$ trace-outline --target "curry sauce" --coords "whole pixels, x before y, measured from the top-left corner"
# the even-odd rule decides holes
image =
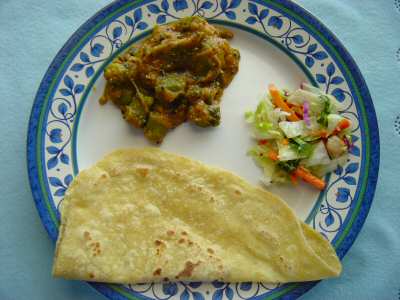
[[[187,121],[202,127],[218,126],[221,118],[219,103],[224,90],[230,83],[237,72],[240,58],[239,51],[229,45],[228,40],[233,37],[233,33],[225,29],[213,27],[204,19],[196,16],[184,18],[178,21],[154,28],[151,36],[138,45],[134,45],[123,54],[116,58],[104,71],[106,86],[100,103],[104,104],[109,100],[119,107],[125,120],[137,128],[143,128],[145,137],[154,143],[161,143],[168,131]]]

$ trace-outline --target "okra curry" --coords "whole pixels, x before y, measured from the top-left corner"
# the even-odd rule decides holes
[[[221,118],[219,105],[223,91],[230,83],[237,72],[240,58],[239,51],[229,45],[228,40],[233,37],[233,33],[225,29],[215,27],[207,23],[205,19],[198,17],[188,17],[166,25],[154,27],[151,36],[138,45],[134,45],[112,62],[104,71],[106,82],[104,93],[100,100],[101,104],[111,101],[120,108],[124,119],[136,128],[142,128],[147,139],[156,143],[161,143],[168,131],[187,121],[191,122],[200,127],[218,126]]]

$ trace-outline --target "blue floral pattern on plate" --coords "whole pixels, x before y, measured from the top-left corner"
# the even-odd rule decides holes
[[[52,205],[58,210],[66,190],[73,178],[73,149],[71,148],[72,130],[77,113],[77,108],[84,95],[86,88],[102,64],[106,62],[132,39],[157,24],[163,24],[190,15],[198,15],[221,22],[233,22],[267,36],[284,47],[286,51],[297,58],[314,77],[320,88],[333,95],[343,105],[342,112],[355,124],[352,135],[354,144],[348,163],[343,167],[338,167],[332,174],[317,211],[311,221],[311,225],[329,240],[334,243],[343,225],[348,218],[360,184],[361,167],[365,159],[362,149],[364,149],[358,104],[341,67],[326,49],[325,45],[300,23],[274,6],[261,1],[223,0],[210,1],[206,0],[159,0],[145,1],[131,6],[123,13],[111,19],[101,28],[96,31],[73,56],[57,85],[50,100],[43,130],[43,150],[45,178]],[[188,283],[177,283],[128,285],[123,288],[134,296],[161,300],[174,299],[188,300],[219,299],[250,299],[282,290],[287,285],[255,283]],[[297,9],[290,1],[287,6]],[[307,291],[313,285],[303,288]],[[104,287],[95,287],[101,290]]]

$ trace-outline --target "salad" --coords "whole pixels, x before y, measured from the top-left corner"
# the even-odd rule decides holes
[[[298,180],[302,180],[321,190],[325,189],[326,184],[322,177],[346,162],[348,153],[352,146],[351,135],[352,122],[339,114],[340,104],[333,96],[326,94],[317,88],[307,84],[301,84],[301,88],[293,92],[278,89],[275,85],[270,85],[268,94],[258,105],[255,111],[246,112],[245,117],[246,121],[251,124],[253,135],[258,143],[247,152],[263,170],[264,175],[262,181],[266,186],[275,183],[291,182],[297,184]]]

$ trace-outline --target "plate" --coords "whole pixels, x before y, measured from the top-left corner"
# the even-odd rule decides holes
[[[106,65],[129,46],[147,36],[156,24],[162,24],[190,15],[199,15],[207,18],[211,23],[229,28],[236,34],[231,43],[241,51],[240,71],[222,97],[222,122],[219,127],[203,129],[184,124],[168,134],[161,148],[230,170],[256,184],[262,174],[245,153],[252,143],[243,115],[246,110],[254,108],[270,82],[293,90],[305,80],[331,94],[344,105],[343,114],[355,124],[352,134],[355,143],[347,163],[327,176],[327,189],[320,193],[303,185],[294,188],[282,186],[274,187],[272,191],[282,196],[300,217],[331,241],[341,259],[354,241],[366,218],[373,198],[379,166],[379,138],[375,111],[366,85],[354,61],[335,36],[311,14],[292,2],[285,0],[262,1],[228,0],[181,0],[131,1],[123,0],[114,2],[100,11],[79,28],[55,57],[40,85],[32,110],[29,124],[27,150],[29,176],[33,195],[42,221],[52,240],[57,240],[59,221],[59,209],[65,192],[75,175],[81,170],[91,165],[111,150],[122,147],[138,147],[148,145],[141,132],[133,128],[123,121],[117,108],[112,105],[99,106],[98,101],[105,84],[102,73]],[[295,298],[313,287],[317,282],[284,284],[244,283],[190,283],[180,282],[159,284],[123,285],[89,283],[96,289],[111,299],[179,299],[183,300],[222,299],[258,299]]]

